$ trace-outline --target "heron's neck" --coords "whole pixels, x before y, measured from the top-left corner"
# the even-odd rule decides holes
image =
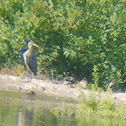
[[[33,47],[31,45],[29,48],[28,46],[28,51],[31,52],[33,51]]]

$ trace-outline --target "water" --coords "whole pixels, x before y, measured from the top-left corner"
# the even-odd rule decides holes
[[[72,106],[73,108],[78,105],[73,102],[75,101],[65,102],[67,100],[48,96],[43,96],[27,95],[25,94],[12,92],[0,91],[0,126],[125,126],[124,123],[119,120],[115,120],[111,119],[100,118],[89,116],[84,116],[80,118],[75,118],[74,108],[73,111],[74,112],[67,111],[68,106]],[[58,108],[66,108],[66,114],[64,114],[58,111],[53,111]],[[71,102],[73,103],[75,104],[71,104]]]

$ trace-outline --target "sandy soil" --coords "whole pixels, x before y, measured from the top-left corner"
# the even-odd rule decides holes
[[[69,98],[76,99],[74,100],[80,101],[81,97],[81,96],[86,97],[84,98],[88,100],[93,97],[97,99],[103,100],[108,98],[118,104],[126,104],[126,93],[113,93],[99,92],[95,92],[80,88],[76,87],[72,87],[68,85],[65,85],[61,82],[57,83],[52,82],[49,80],[32,79],[31,82],[28,82],[27,79],[28,78],[22,79],[16,76],[8,75],[0,75],[0,90],[3,90],[10,91],[10,90],[19,92],[19,91],[24,93],[25,94],[36,95],[40,95],[44,94],[56,97],[60,97]]]

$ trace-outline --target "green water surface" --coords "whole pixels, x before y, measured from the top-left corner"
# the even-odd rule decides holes
[[[65,107],[64,108],[68,109],[71,104],[75,109],[78,104],[74,103],[76,102],[70,101],[71,102],[66,101],[63,99],[57,100],[58,98],[46,96],[39,96],[39,97],[35,95],[29,95],[21,93],[12,92],[8,91],[0,91],[0,126],[126,126],[126,124],[123,122],[119,120],[117,120],[106,118],[101,118],[89,116],[86,115],[79,118],[76,118],[75,114],[69,116],[69,114],[66,114],[62,115],[62,113],[58,114],[54,114],[56,113],[53,111],[55,108]],[[73,108],[73,114],[75,110]]]

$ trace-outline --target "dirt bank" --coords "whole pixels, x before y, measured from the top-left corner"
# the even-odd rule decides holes
[[[16,76],[8,75],[0,75],[0,90],[6,90],[6,91],[10,90],[19,92],[19,91],[24,93],[25,94],[29,94],[34,95],[34,94],[38,95],[47,94],[45,95],[50,95],[56,97],[60,97],[71,98],[80,101],[81,96],[83,96],[86,98],[84,99],[89,99],[90,97],[95,96],[95,98],[101,99],[102,100],[108,98],[118,104],[122,104],[120,103],[126,104],[126,93],[113,93],[99,92],[101,93],[89,91],[81,88],[75,87],[71,87],[67,85],[65,85],[61,82],[62,83],[56,83],[52,82],[49,80],[32,79],[32,81],[31,82],[27,82],[27,77],[26,79],[22,79]]]

